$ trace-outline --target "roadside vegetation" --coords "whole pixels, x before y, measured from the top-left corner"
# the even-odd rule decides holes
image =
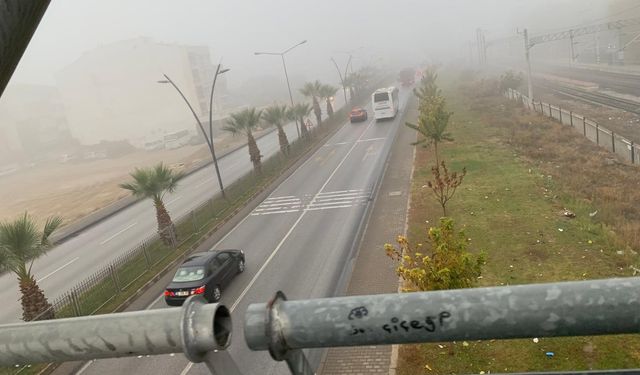
[[[98,274],[106,272],[116,272],[98,281],[87,279],[77,285],[72,292],[74,303],[70,303],[65,299],[54,307],[56,319],[81,315],[89,315],[122,311],[139,290],[144,290],[157,275],[164,273],[186,255],[194,250],[217,229],[235,215],[250,201],[266,189],[280,176],[297,162],[303,158],[321,142],[341,127],[347,117],[348,108],[345,106],[313,130],[313,142],[308,138],[300,139],[288,144],[286,155],[279,153],[268,158],[262,164],[261,173],[249,173],[232,184],[226,187],[227,199],[216,196],[193,211],[189,217],[178,219],[174,225],[178,241],[169,246],[160,240],[143,241],[140,247],[124,255],[118,264],[107,265]],[[0,374],[14,374],[18,372],[23,375],[40,374],[48,365],[29,365],[18,368],[0,368]],[[308,103],[298,104],[305,111],[293,112],[290,108],[282,107],[277,111],[283,112],[309,115],[312,109]],[[356,104],[368,99],[368,96],[350,98]],[[257,121],[271,122],[265,120],[268,116],[264,114]],[[116,286],[113,279],[119,280]]]
[[[264,110],[262,115],[262,119],[268,124],[277,128],[280,150],[284,156],[288,155],[290,146],[288,139],[283,127],[287,120],[287,105],[274,105]]]
[[[474,278],[477,286],[492,286],[632,276],[640,269],[640,208],[633,204],[639,198],[637,190],[640,180],[637,167],[609,161],[613,156],[568,128],[526,111],[501,97],[501,88],[519,85],[521,81],[513,75],[495,79],[477,79],[473,72],[463,72],[458,78],[448,74],[443,91],[449,107],[455,113],[448,128],[454,141],[442,144],[438,151],[450,168],[460,170],[465,166],[467,172],[453,199],[447,203],[447,213],[464,230],[469,252],[480,257],[480,248],[486,253],[481,275]],[[539,338],[408,345],[401,345],[398,372],[402,375],[636,368],[640,362],[640,335],[618,335],[569,338]],[[439,223],[442,208],[428,184],[433,180],[434,148],[417,147],[416,151],[407,239],[408,243],[425,244],[425,228]],[[431,290],[433,281],[422,289]],[[420,250],[429,255],[434,251]]]
[[[147,198],[152,200],[156,211],[157,231],[163,242],[168,246],[174,244],[177,240],[176,230],[170,215],[165,206],[163,199],[166,193],[172,193],[177,188],[178,180],[182,178],[184,174],[174,171],[161,163],[152,168],[138,168],[130,174],[134,182],[120,184],[120,188],[131,191],[134,196],[139,197]]]
[[[24,321],[53,319],[55,317],[50,304],[31,271],[34,260],[45,253],[50,248],[49,237],[60,225],[63,220],[59,217],[51,217],[47,219],[42,230],[39,230],[35,219],[26,213],[21,217],[13,221],[0,223],[0,266],[13,272],[17,277],[21,296],[20,300],[22,307]]]
[[[248,150],[253,167],[255,172],[259,174],[262,172],[262,164],[261,162],[262,156],[252,132],[255,131],[260,123],[263,112],[254,108],[250,108],[239,112],[232,113],[223,130],[235,135],[240,134],[246,136],[247,140]]]

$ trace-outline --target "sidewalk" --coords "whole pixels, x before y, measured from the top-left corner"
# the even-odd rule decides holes
[[[415,141],[415,132],[401,124],[396,140],[391,149],[387,167],[366,228],[360,244],[353,272],[345,295],[396,293],[398,286],[398,277],[395,272],[395,265],[385,254],[383,246],[386,243],[395,243],[396,235],[404,233],[406,212],[409,194],[413,161],[413,147],[409,144]],[[348,374],[352,375],[379,374],[390,374],[392,346],[369,346],[364,347],[330,348],[319,368],[318,374],[329,375]],[[411,104],[408,109],[407,119],[415,118],[415,108]]]

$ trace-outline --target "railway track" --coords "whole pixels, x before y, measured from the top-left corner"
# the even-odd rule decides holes
[[[632,113],[640,115],[640,102],[620,98],[597,92],[591,92],[565,86],[553,85],[546,83],[541,84],[537,82],[536,85],[540,88],[554,92],[561,95],[585,102],[597,105],[601,105],[616,109],[620,109]]]

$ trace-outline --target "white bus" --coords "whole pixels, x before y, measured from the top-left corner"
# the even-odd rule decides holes
[[[173,149],[178,148],[184,146],[188,144],[191,136],[188,130],[184,130],[175,132],[164,135],[164,144],[166,149]]]
[[[390,87],[386,88],[382,88],[375,91],[372,95],[372,103],[375,119],[394,118],[399,110],[399,90],[395,87]]]

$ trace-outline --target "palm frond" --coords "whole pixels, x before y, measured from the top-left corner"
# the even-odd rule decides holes
[[[53,216],[46,219],[40,243],[43,247],[49,244],[48,240],[51,234],[61,225],[63,221],[62,217],[58,216]]]

